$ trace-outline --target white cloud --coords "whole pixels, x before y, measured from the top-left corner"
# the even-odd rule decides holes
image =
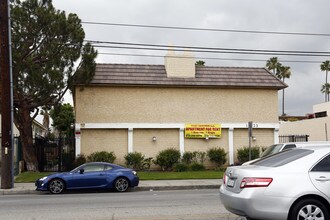
[[[293,0],[280,1],[275,0],[175,0],[71,0],[52,0],[56,8],[77,14],[84,21],[154,25],[227,29],[266,31],[324,33],[330,33],[328,22],[330,18],[328,11],[330,7],[330,1],[326,0],[309,1]],[[179,45],[209,47],[283,50],[306,51],[330,51],[330,37],[251,34],[220,32],[204,32],[181,30],[157,29],[107,26],[99,26],[84,24],[86,39],[97,40],[154,44],[166,44],[171,43]],[[292,76],[287,82],[289,86],[286,90],[286,112],[293,115],[309,113],[312,109],[312,105],[322,102],[324,97],[319,90],[324,82],[324,73],[320,72],[319,64],[289,63],[282,64],[291,66]],[[108,62],[115,63],[139,63],[162,64],[164,59],[156,58],[100,55],[97,61],[104,63]],[[206,65],[221,66],[265,66],[264,62],[223,61],[218,60],[206,60]],[[195,56],[212,57],[262,59],[267,59],[272,56],[213,54],[206,54],[202,53]],[[136,53],[164,55],[166,52],[140,51],[131,51],[115,49],[99,49],[103,51],[118,53]],[[322,57],[305,57],[279,56],[279,60],[312,60],[323,61],[330,58]]]

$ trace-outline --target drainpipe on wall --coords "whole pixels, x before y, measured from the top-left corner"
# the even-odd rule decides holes
[[[325,123],[325,133],[326,141],[328,141],[328,136],[327,127],[327,123]]]

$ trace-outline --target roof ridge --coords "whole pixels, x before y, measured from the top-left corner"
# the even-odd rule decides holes
[[[209,65],[211,66],[195,66],[198,68],[229,68],[246,69],[267,69],[264,67],[253,67],[235,66],[215,66]],[[163,64],[144,64],[126,63],[96,63],[96,65],[119,65],[136,66],[166,66]]]
[[[96,65],[120,65],[135,66],[165,66],[162,64],[136,64],[120,63],[96,63]]]

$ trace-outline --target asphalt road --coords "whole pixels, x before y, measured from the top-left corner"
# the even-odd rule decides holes
[[[99,220],[120,220],[124,219],[129,220],[143,220],[147,219],[162,220],[172,220],[176,219],[183,220],[195,220],[199,219],[208,220],[228,220],[243,219],[227,212],[222,205],[219,198],[218,190],[213,189],[211,190],[184,190],[162,191],[134,191],[125,193],[103,192],[88,192],[68,193],[60,195],[41,194],[31,195],[18,195],[0,196],[0,213],[1,219],[12,220],[34,220],[45,219],[49,220],[53,219],[70,220],[75,219],[84,220],[88,219]]]

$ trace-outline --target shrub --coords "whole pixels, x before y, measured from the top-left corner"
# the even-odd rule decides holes
[[[197,163],[193,163],[190,168],[191,168],[192,171],[201,171],[205,170],[205,166],[203,164]]]
[[[197,151],[196,154],[196,161],[194,162],[198,163],[198,162],[202,164],[204,164],[204,163],[206,159],[206,152]]]
[[[180,151],[173,148],[169,148],[160,152],[159,153],[156,157],[157,158],[153,161],[155,165],[156,165],[160,166],[162,170],[168,170],[172,169],[175,164],[178,163],[179,160],[181,156],[180,153]]]
[[[104,162],[113,163],[115,161],[116,157],[114,153],[112,152],[100,151],[102,152],[95,152],[91,154],[87,157],[87,161],[92,162]]]
[[[210,161],[216,164],[218,169],[219,168],[225,163],[226,163],[226,156],[227,154],[223,148],[212,148],[207,151],[207,155]]]
[[[240,164],[242,164],[248,161],[249,161],[249,147],[244,147],[237,150],[237,158]],[[259,158],[260,154],[260,148],[258,147],[251,147],[251,160],[258,158]]]
[[[129,153],[124,156],[125,162],[125,164],[129,167],[133,168],[134,169],[142,169],[142,165],[144,160],[144,155],[143,157],[142,153],[136,152],[132,152],[134,153]]]
[[[193,152],[187,152],[189,151],[185,152],[184,153],[182,157],[182,162],[188,165],[191,164],[194,157],[195,156]]]
[[[80,155],[74,160],[73,165],[75,167],[77,167],[87,162],[87,161],[86,157],[82,154]]]
[[[182,162],[189,165],[193,163],[199,163],[204,164],[206,156],[206,152],[196,151],[192,152],[188,152],[188,151],[184,153],[182,157]]]
[[[174,171],[179,172],[184,172],[189,170],[189,166],[187,164],[179,163],[180,164],[176,164],[174,167]]]

